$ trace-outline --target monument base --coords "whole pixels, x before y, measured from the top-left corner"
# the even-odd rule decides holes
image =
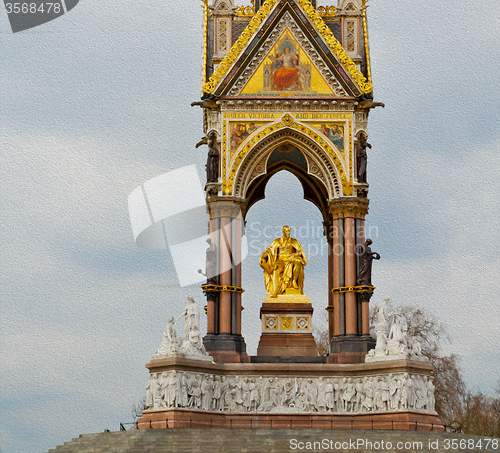
[[[443,430],[443,425],[434,409],[434,387],[432,383],[433,366],[428,363],[404,360],[358,364],[300,363],[275,363],[263,362],[239,363],[215,363],[171,357],[153,360],[146,365],[150,372],[146,402],[147,408],[138,422],[138,428],[207,428],[316,428],[339,429],[345,428],[380,429]]]
[[[316,343],[312,334],[312,320],[313,308],[310,302],[300,303],[294,303],[288,302],[288,298],[298,299],[310,301],[306,296],[292,295],[283,295],[276,298],[266,298],[266,302],[262,306],[260,312],[262,323],[262,332],[257,351],[257,356],[269,357],[274,356],[301,357],[307,356],[314,357],[318,356]],[[267,300],[272,300],[277,302],[270,302]]]

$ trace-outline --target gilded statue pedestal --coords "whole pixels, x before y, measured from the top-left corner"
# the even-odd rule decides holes
[[[262,332],[257,351],[257,356],[274,357],[282,356],[287,357],[317,357],[317,347],[312,334],[312,321],[313,308],[310,302],[304,303],[298,303],[282,302],[290,296],[283,295],[275,298],[266,298],[266,302],[262,306],[260,312],[262,324]],[[299,296],[304,298],[308,301],[310,300],[305,296]],[[268,302],[270,299],[274,302]]]

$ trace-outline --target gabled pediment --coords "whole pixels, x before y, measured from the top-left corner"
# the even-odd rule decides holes
[[[223,96],[264,97],[268,96],[357,97],[373,89],[308,0],[266,0],[209,80],[203,87],[206,93],[211,93],[218,97]]]

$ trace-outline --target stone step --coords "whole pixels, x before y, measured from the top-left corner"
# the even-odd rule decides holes
[[[152,429],[82,435],[54,449],[49,450],[49,453],[248,453],[335,452],[371,453],[392,450],[396,452],[413,453],[430,452],[434,453],[479,452],[500,452],[500,447],[498,438],[487,447],[485,437],[446,433],[398,430],[342,430],[308,429],[175,429]],[[437,449],[430,441],[439,443]],[[391,447],[386,446],[390,441]]]

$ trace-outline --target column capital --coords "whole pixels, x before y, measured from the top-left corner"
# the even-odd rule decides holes
[[[210,201],[207,200],[207,211],[209,214],[211,219],[223,217],[238,218],[242,218],[243,214],[243,210],[245,206],[245,200],[238,198],[233,198],[229,199],[224,197],[225,198],[210,198]]]
[[[331,215],[333,220],[345,218],[353,218],[364,219],[368,211],[369,200],[364,198],[345,197],[330,200],[328,204],[329,212]]]

